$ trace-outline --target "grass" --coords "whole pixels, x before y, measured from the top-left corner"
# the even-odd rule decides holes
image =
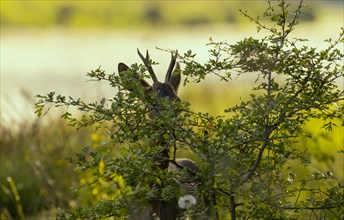
[[[0,168],[1,174],[0,178],[1,186],[0,197],[1,219],[21,219],[36,215],[44,210],[56,209],[57,207],[66,208],[72,206],[74,198],[70,193],[70,188],[78,183],[78,177],[74,171],[74,167],[70,164],[66,158],[72,155],[90,142],[91,129],[86,129],[82,130],[77,133],[73,128],[69,127],[62,121],[57,119],[46,117],[43,121],[39,119],[32,121],[26,121],[16,122],[21,130],[12,130],[13,124],[1,124],[1,135],[0,133],[1,145]]]
[[[202,1],[197,3],[197,7],[195,7],[195,2],[173,2],[169,1],[163,2],[131,1],[99,1],[95,2],[65,1],[27,1],[23,2],[17,1],[2,1],[2,10],[6,13],[1,13],[1,17],[2,25],[27,26],[32,26],[45,27],[55,25],[61,26],[82,27],[133,27],[139,27],[160,24],[183,24],[188,25],[227,21],[229,22],[237,20],[232,15],[238,6],[244,6],[242,3],[235,1],[230,4],[219,1],[212,2]]]
[[[234,23],[242,25],[248,20],[240,16],[238,9],[248,10],[253,17],[257,16],[268,7],[265,1],[251,1],[248,3],[245,1],[99,1],[95,2],[91,1],[29,1],[1,1],[1,27],[37,27],[44,28],[54,26],[60,27],[83,28],[132,29],[149,28],[169,26],[185,26],[187,27],[200,25],[218,23]],[[306,10],[303,16],[303,20],[313,20],[321,15],[322,2],[312,2],[312,10]],[[296,4],[293,0],[290,4]]]

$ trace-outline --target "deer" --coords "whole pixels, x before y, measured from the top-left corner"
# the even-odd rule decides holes
[[[179,52],[171,53],[171,59],[165,78],[165,82],[159,82],[150,62],[148,50],[147,49],[145,58],[140,52],[137,48],[137,52],[154,83],[151,85],[145,80],[139,77],[137,72],[133,78],[144,90],[146,95],[155,95],[156,98],[163,98],[169,102],[179,102],[180,100],[177,93],[181,80],[180,68],[179,64],[176,60]],[[200,184],[194,172],[197,172],[198,168],[197,164],[192,160],[185,158],[175,158],[171,159],[169,154],[171,146],[167,141],[163,139],[153,140],[154,144],[158,144],[161,146],[166,146],[157,157],[160,169],[176,173],[181,183],[180,186],[184,191],[193,194],[196,190],[197,184]],[[149,201],[148,207],[146,207],[140,211],[134,211],[129,218],[135,220],[137,219],[154,220],[160,219],[161,220],[175,220],[182,211],[178,208],[178,198],[174,198],[168,201],[156,200]],[[163,114],[163,109],[159,106],[153,106],[148,114],[148,120],[153,120],[161,114]],[[118,63],[118,71],[121,76],[125,76],[125,73],[130,69],[125,63]],[[191,172],[183,172],[185,169]]]

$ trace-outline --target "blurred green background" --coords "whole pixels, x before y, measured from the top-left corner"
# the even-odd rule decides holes
[[[1,186],[0,197],[1,219],[21,218],[42,219],[54,219],[53,213],[59,208],[75,207],[84,202],[69,191],[77,184],[78,178],[66,158],[84,147],[98,140],[92,128],[75,131],[58,118],[59,110],[54,111],[47,116],[39,119],[34,116],[34,95],[55,91],[60,94],[83,98],[92,101],[104,96],[110,98],[114,90],[107,85],[87,82],[86,73],[101,66],[109,73],[117,72],[117,63],[122,62],[129,64],[141,62],[136,54],[136,48],[150,51],[152,59],[161,63],[154,68],[161,78],[166,71],[170,57],[167,53],[156,49],[155,47],[177,49],[181,53],[191,50],[197,53],[196,60],[203,62],[210,58],[206,44],[211,36],[214,41],[226,41],[233,44],[237,41],[250,36],[257,37],[264,36],[264,32],[257,34],[255,26],[240,15],[239,9],[246,10],[253,16],[261,15],[268,6],[264,1],[108,1],[5,1],[1,0],[1,134],[0,178]],[[210,78],[199,84],[190,84],[185,88],[180,89],[180,98],[189,102],[196,111],[206,111],[212,114],[222,114],[222,109],[239,102],[240,98],[248,95],[252,79],[244,78],[228,83],[222,83]],[[306,1],[309,7],[302,16],[302,22],[292,35],[310,39],[310,44],[320,49],[326,46],[322,41],[328,38],[336,38],[343,23],[343,1]],[[319,131],[320,122],[312,121],[305,129],[313,134],[313,139],[303,141],[302,145],[312,146],[310,151],[315,159],[313,166],[318,169],[329,168],[342,179],[343,158],[333,155],[336,151],[343,148],[343,128],[337,127],[328,137]]]

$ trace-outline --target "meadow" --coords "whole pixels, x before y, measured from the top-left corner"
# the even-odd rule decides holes
[[[23,92],[19,95],[11,96],[11,90],[18,82],[18,74],[13,74],[11,83],[1,82],[5,87],[9,96],[5,99],[1,98],[1,107],[0,142],[1,146],[0,163],[0,181],[1,185],[0,196],[0,218],[5,220],[16,219],[55,219],[55,214],[58,209],[74,209],[83,205],[92,205],[92,196],[97,192],[82,192],[82,173],[75,171],[75,166],[70,163],[70,157],[75,157],[86,145],[91,147],[107,139],[105,130],[97,130],[93,127],[84,128],[77,131],[60,118],[59,110],[40,118],[33,116],[36,90]],[[103,1],[99,4],[84,4],[80,1],[48,1],[43,3],[36,1],[1,1],[1,8],[1,20],[2,35],[10,35],[14,33],[37,30],[41,33],[46,29],[89,30],[93,32],[111,28],[117,31],[132,29],[139,30],[149,30],[169,26],[178,29],[192,29],[196,27],[206,28],[214,24],[221,23],[245,26],[249,24],[238,14],[236,9],[245,6],[241,1],[235,1],[231,6],[221,1],[211,7],[205,2],[201,2],[195,7],[192,1],[183,4],[179,2],[163,1],[156,4],[149,2],[120,2],[114,5],[109,1]],[[305,129],[309,138],[301,139],[296,147],[307,150],[312,159],[310,166],[317,170],[329,169],[339,178],[343,179],[344,158],[335,152],[343,149],[344,137],[343,127],[334,127],[332,131],[326,133],[321,130],[321,120],[312,120],[306,125]],[[189,102],[196,111],[208,112],[213,115],[224,114],[222,109],[238,104],[240,100],[248,97],[249,87],[244,80],[237,84],[231,83],[227,84],[208,80],[190,87],[182,88],[181,99]],[[326,9],[320,10],[323,3],[319,3],[313,7],[314,12],[307,12],[303,19],[307,21],[326,19]],[[257,14],[266,7],[254,2],[252,6]],[[88,84],[82,91],[94,90],[94,84]],[[51,80],[48,75],[30,76],[35,79],[44,78]],[[300,169],[297,174],[301,176],[307,174],[305,170]],[[96,97],[108,96],[109,90],[104,95],[101,91]],[[61,78],[58,86],[68,84]],[[50,90],[52,85],[44,83],[45,89]],[[38,88],[39,82],[34,81],[33,85]],[[23,116],[23,112],[29,112],[27,117]],[[79,84],[71,83],[72,87]],[[18,105],[18,99],[23,101]],[[86,76],[82,81],[87,81]],[[298,167],[298,163],[292,166]],[[187,41],[184,46],[188,45]]]

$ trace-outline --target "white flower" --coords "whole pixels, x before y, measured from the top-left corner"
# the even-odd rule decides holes
[[[160,220],[160,219],[156,213],[154,213],[152,214],[153,220]]]
[[[178,203],[179,207],[183,209],[187,209],[195,205],[196,203],[196,198],[192,195],[188,194],[179,198]]]

